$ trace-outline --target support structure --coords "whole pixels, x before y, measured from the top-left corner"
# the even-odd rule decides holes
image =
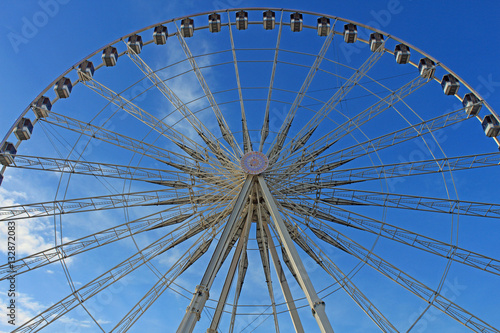
[[[241,259],[242,252],[246,249],[248,238],[249,233],[252,220],[251,219],[253,211],[253,206],[251,201],[248,210],[244,228],[241,237],[240,237],[231,263],[229,269],[228,273],[226,277],[223,289],[219,298],[217,305],[210,327],[207,331],[207,333],[216,333],[218,328],[223,311],[235,274],[238,264]]]
[[[224,230],[215,249],[201,282],[197,287],[190,304],[187,309],[186,313],[177,330],[177,333],[181,333],[192,332],[197,321],[199,320],[201,312],[209,296],[209,290],[215,278],[216,274],[222,263],[223,256],[227,249],[235,228],[236,221],[239,216],[248,197],[254,181],[254,176],[248,176],[243,185],[237,199],[230,216],[224,228]]]
[[[277,274],[279,283],[285,299],[292,320],[296,333],[303,333],[304,329],[297,311],[287,280],[275,247],[267,222],[263,223],[265,233],[267,237],[268,242],[272,260]]]
[[[322,333],[333,332],[333,329],[326,315],[325,308],[325,303],[318,297],[310,279],[302,262],[279,212],[276,204],[262,175],[257,177],[264,199],[272,217],[283,245],[290,259],[292,265],[297,275],[298,280],[305,294],[314,316]]]

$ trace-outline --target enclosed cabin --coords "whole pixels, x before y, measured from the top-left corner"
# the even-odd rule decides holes
[[[45,96],[41,96],[36,102],[32,104],[32,108],[37,118],[43,118],[47,117],[50,111],[52,106],[51,102],[49,98]]]
[[[180,28],[181,34],[184,38],[191,37],[193,36],[194,32],[194,20],[190,18],[186,18],[181,21],[181,26]]]
[[[160,25],[154,28],[153,36],[153,40],[156,45],[162,45],[166,44],[167,39],[168,35],[168,31],[166,26]]]
[[[469,93],[465,95],[463,99],[462,104],[468,116],[476,116],[479,112],[482,106],[478,97],[473,93]]]
[[[428,58],[423,58],[419,60],[419,65],[418,67],[420,75],[425,78],[431,79],[434,75],[436,67],[434,61]]]
[[[490,115],[485,116],[482,122],[482,126],[486,136],[491,137],[497,137],[500,131],[500,124],[496,117],[494,115],[490,114]]]
[[[29,140],[33,131],[33,125],[29,118],[22,118],[16,126],[14,133],[18,140]]]
[[[447,74],[442,77],[441,85],[443,90],[446,95],[455,95],[459,89],[460,85],[459,81],[451,74]]]
[[[109,46],[104,49],[102,54],[102,58],[104,65],[108,67],[115,66],[117,62],[118,58],[118,53],[116,48],[111,46]]]
[[[63,77],[54,85],[54,90],[59,98],[67,98],[69,97],[72,90],[72,84],[70,79],[65,77]]]
[[[77,71],[80,81],[87,81],[91,80],[94,74],[95,70],[93,63],[89,61],[85,60],[78,66],[78,70]]]
[[[408,46],[404,44],[397,44],[395,48],[394,54],[396,59],[397,64],[406,64],[409,62],[410,58],[410,50]]]
[[[221,18],[220,14],[215,13],[208,15],[208,21],[209,31],[212,33],[216,33],[221,31]]]
[[[371,34],[370,33],[369,45],[370,43],[370,48],[372,52],[381,52],[383,49],[384,38],[382,34],[376,32]]]
[[[265,30],[271,30],[275,28],[275,12],[271,11],[272,10],[268,10],[264,12],[263,13],[263,26]]]
[[[353,43],[357,41],[357,26],[354,24],[351,23],[344,25],[344,41],[347,43]]]
[[[142,37],[139,35],[135,34],[135,35],[130,36],[127,42],[127,46],[135,52],[133,53],[139,54],[142,50],[143,44]]]
[[[301,13],[295,12],[290,15],[290,23],[291,31],[294,32],[298,32],[302,31],[303,25],[303,16]]]
[[[329,32],[330,28],[330,19],[326,17],[321,17],[317,19],[317,32],[318,36],[327,36]]]
[[[248,12],[242,10],[238,12],[236,12],[236,26],[238,30],[246,30],[248,27]]]
[[[5,142],[2,146],[0,150],[0,164],[7,166],[13,163],[14,163],[14,155],[16,155],[17,151],[14,145],[15,144],[13,144],[9,142]]]

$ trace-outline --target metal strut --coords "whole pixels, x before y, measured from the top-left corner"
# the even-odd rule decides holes
[[[201,282],[197,287],[190,304],[187,309],[186,313],[177,330],[177,333],[185,333],[193,331],[197,321],[200,319],[201,312],[209,296],[209,291],[217,272],[221,265],[225,253],[232,238],[234,227],[239,216],[248,197],[254,181],[254,176],[248,176],[243,185],[223,232],[211,258]]]
[[[253,210],[252,202],[250,202],[245,223],[243,232],[238,241],[238,245],[237,246],[227,274],[223,289],[219,298],[213,318],[210,327],[207,331],[207,333],[216,333],[218,328],[224,307],[226,303],[229,292],[234,279],[236,270],[241,257],[242,252],[246,249],[247,245],[248,237],[252,221],[251,221]]]
[[[262,175],[257,177],[264,199],[273,219],[274,223],[287,254],[296,273],[299,282],[305,294],[314,316],[322,333],[330,332],[334,333],[325,311],[325,303],[318,297],[304,266],[289,234],[287,229],[272,195]]]

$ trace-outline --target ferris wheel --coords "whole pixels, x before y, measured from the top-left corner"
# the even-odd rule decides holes
[[[430,312],[477,332],[498,332],[491,313],[475,312],[446,287],[450,277],[466,272],[494,279],[500,275],[500,261],[492,255],[494,226],[500,216],[500,205],[483,189],[496,183],[480,176],[500,163],[499,116],[475,90],[441,62],[399,38],[356,22],[326,14],[275,8],[240,8],[195,14],[155,24],[125,36],[93,52],[55,79],[20,115],[0,145],[0,184],[7,185],[9,172],[23,178],[40,200],[0,207],[0,220],[21,225],[37,220],[50,223],[54,246],[1,265],[1,279],[30,276],[43,280],[47,267],[58,267],[64,279],[56,288],[63,294],[12,332],[62,331],[78,308],[96,332],[140,331],[145,319],[154,318],[158,331],[194,332],[311,331],[334,332],[365,324],[365,331],[419,331]],[[102,311],[92,306],[93,299],[122,285]],[[486,306],[492,304],[484,293],[477,297]],[[469,144],[473,137],[481,146]]]

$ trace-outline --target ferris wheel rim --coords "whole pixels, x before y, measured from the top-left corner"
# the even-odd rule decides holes
[[[137,30],[129,34],[122,36],[91,53],[76,63],[51,82],[48,86],[37,95],[24,110],[11,127],[0,143],[0,147],[5,143],[19,121],[28,113],[31,108],[32,104],[40,98],[56,84],[58,80],[77,68],[82,62],[103,51],[106,47],[114,45],[118,43],[131,35],[138,34],[154,27],[160,25],[181,20],[186,18],[212,14],[212,13],[235,12],[243,10],[271,10],[285,12],[298,12],[313,15],[326,17],[348,23],[352,23],[372,31],[380,33],[408,46],[424,56],[432,60],[438,65],[457,78],[468,90],[476,95],[487,109],[500,121],[500,117],[496,112],[480,94],[469,84],[450,68],[428,53],[396,36],[387,33],[379,29],[374,28],[362,23],[332,15],[315,12],[311,11],[281,8],[265,7],[240,7],[242,8],[222,9],[185,15],[175,18],[159,22]],[[0,174],[4,174],[5,168],[1,169]],[[496,141],[500,148],[500,142],[496,140]],[[208,29],[208,25],[204,28]]]
[[[150,28],[156,26],[152,24],[152,26],[139,30],[129,35],[122,37],[116,41],[108,44],[104,47],[93,53],[93,55],[96,55],[106,47],[112,45],[114,45],[119,42],[124,40],[125,38],[130,36],[133,34],[142,32]],[[200,13],[195,15],[185,16],[167,21],[163,22],[164,23],[170,22],[174,22],[174,20],[179,20],[183,18],[201,16],[201,15],[210,14],[214,12],[206,12],[204,13]],[[58,82],[59,78],[63,77],[72,70],[76,69],[77,64],[73,66],[73,67],[63,74],[57,79],[53,82]],[[218,12],[231,12],[241,10],[240,7],[236,9],[215,11]],[[261,10],[261,8],[243,8],[243,10],[257,10]],[[42,95],[53,86],[51,84],[45,91],[40,94]],[[408,44],[405,41],[405,44],[411,47],[418,52],[422,53]],[[312,12],[302,11],[298,12],[310,14]],[[437,63],[446,70],[447,68],[437,62]],[[463,81],[457,76],[461,83],[466,83]],[[347,20],[339,19],[345,22],[351,22]],[[391,36],[389,37],[393,39],[399,41],[399,40]],[[25,113],[31,108],[29,106],[25,111]],[[472,89],[468,89],[472,92],[476,92]],[[385,37],[390,35],[384,33]],[[92,56],[89,56],[85,59],[88,59]],[[373,31],[377,31],[376,30],[369,28]],[[284,9],[280,9],[283,13]],[[22,118],[25,114],[24,114],[19,118]],[[447,262],[451,262],[450,258]],[[288,11],[295,11],[293,10],[285,10]],[[373,248],[370,252],[371,253],[373,252]],[[432,60],[434,58],[428,57]],[[449,71],[450,74],[454,72]],[[265,9],[271,9],[269,8],[262,8]],[[481,95],[476,95],[479,97]],[[68,184],[69,187],[69,181]],[[317,14],[320,15],[322,14]],[[330,17],[333,18],[335,17]],[[334,18],[337,19],[339,18]],[[486,105],[488,104],[483,104]]]

